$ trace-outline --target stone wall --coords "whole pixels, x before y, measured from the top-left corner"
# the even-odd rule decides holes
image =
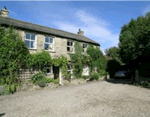
[[[45,36],[53,37],[53,45],[54,43],[53,47],[54,49],[52,51],[46,50],[45,51],[49,52],[49,53],[53,59],[54,58],[61,57],[62,55],[66,57],[68,57],[66,58],[70,61],[71,59],[69,55],[70,53],[74,53],[75,52],[75,48],[74,47],[75,42],[76,41],[70,40],[74,42],[73,45],[73,52],[68,52],[67,49],[67,40],[66,38],[58,37],[50,35],[42,34],[32,31],[25,30],[21,30],[17,29],[16,31],[20,34],[23,41],[25,40],[25,33],[28,32],[26,33],[31,33],[36,34],[35,42],[36,48],[37,49],[29,49],[29,50],[31,54],[42,51],[43,50],[44,50]],[[89,74],[89,70],[84,74],[82,75],[87,75]],[[53,74],[49,76],[47,77],[52,77],[53,75]],[[88,43],[83,43],[86,44],[88,45]],[[96,47],[95,45],[94,47]],[[81,44],[82,46],[82,43]]]
[[[50,54],[52,58],[56,58],[62,56],[63,54],[66,58],[67,57],[68,60],[70,60],[69,52],[67,52],[67,39],[54,36],[50,35],[46,35],[37,33],[36,32],[28,31],[17,30],[18,33],[20,34],[23,41],[25,40],[25,32],[32,33],[36,34],[36,42],[35,40],[36,49],[29,49],[29,50],[31,54],[34,53],[38,52],[44,49],[45,36],[49,36],[55,38],[53,39],[54,43],[54,50],[52,51],[48,51]],[[74,52],[73,50],[72,54]],[[74,48],[73,49],[74,51]]]

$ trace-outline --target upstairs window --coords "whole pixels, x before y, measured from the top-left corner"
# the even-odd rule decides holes
[[[68,39],[67,44],[67,51],[69,52],[73,52],[73,41],[69,41]]]
[[[35,49],[35,34],[27,33],[26,34],[25,39],[25,43],[29,49]]]
[[[83,52],[86,52],[87,46],[87,44],[83,44]]]
[[[44,46],[45,50],[53,50],[53,38],[51,37],[45,37],[45,45]]]

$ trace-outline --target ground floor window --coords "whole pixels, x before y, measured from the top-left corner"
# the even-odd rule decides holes
[[[87,73],[89,70],[88,65],[86,64],[84,64],[83,69],[83,73]]]
[[[52,67],[45,67],[46,73],[47,75],[52,74]]]
[[[71,64],[68,64],[67,67],[68,68],[67,70],[71,75],[72,73],[72,69]]]

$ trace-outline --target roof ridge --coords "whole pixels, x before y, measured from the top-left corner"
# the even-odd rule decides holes
[[[84,37],[82,36],[81,36],[77,34],[65,31],[64,31],[60,29],[52,28],[47,26],[41,25],[34,23],[26,21],[24,21],[12,18],[8,17],[4,17],[6,18],[14,20],[21,22],[22,22],[35,25],[45,28],[45,27],[51,29],[58,31],[64,32],[67,33],[73,34],[77,36]],[[85,37],[87,38],[88,37],[84,36]],[[1,15],[0,17],[2,17]]]
[[[0,16],[0,20],[1,18],[6,19],[11,21],[12,19],[12,22],[16,22],[24,24],[29,25],[37,26],[37,29],[39,27],[40,28],[44,28],[42,29],[47,28],[45,29],[53,31],[57,33],[63,33],[59,36],[63,35],[64,35],[64,36],[68,34],[69,35],[70,35],[74,36],[73,40],[74,39],[76,38],[77,40],[88,42],[95,43],[96,45],[100,45],[100,44],[91,39],[88,38],[84,36],[81,36],[77,34],[65,31],[58,29],[53,28],[41,25],[34,23],[29,22],[16,19],[8,17],[4,17]],[[86,41],[85,40],[86,38],[88,40]],[[83,39],[83,40],[81,39],[82,37]],[[66,34],[63,34],[64,33]]]

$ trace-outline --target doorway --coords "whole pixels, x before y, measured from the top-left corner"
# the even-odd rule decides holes
[[[59,77],[59,67],[55,66],[53,66],[54,79],[60,78]]]

